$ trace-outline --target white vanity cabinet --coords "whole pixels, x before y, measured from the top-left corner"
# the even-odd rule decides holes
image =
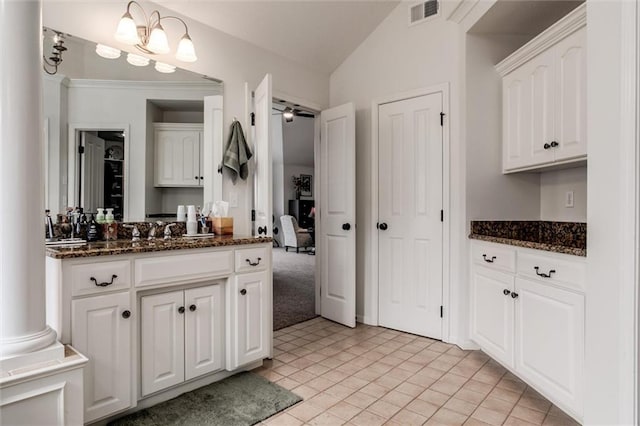
[[[185,290],[162,293],[141,297],[141,374],[141,394],[145,396],[196,377],[219,370],[223,367],[224,332],[224,321],[222,285],[218,284]]]
[[[586,130],[586,6],[579,7],[497,65],[496,69],[503,78],[503,173],[539,169],[586,160],[587,151]]]
[[[584,348],[585,297],[584,290],[586,267],[585,258],[581,257],[477,241],[472,241],[471,314],[471,337],[484,351],[502,364],[561,408],[580,420],[583,412]],[[505,270],[504,264],[511,264],[513,259],[514,271]]]
[[[222,379],[237,372],[259,366],[263,359],[272,356],[272,293],[271,242],[135,253],[61,259],[47,257],[47,323],[57,331],[63,344],[71,344],[89,359],[85,372],[85,423],[106,419],[117,413],[135,407],[139,400],[151,397],[155,403],[171,398],[180,390],[185,391]]]
[[[233,309],[228,329],[229,342],[227,354],[227,370],[233,370],[242,365],[270,356],[271,345],[268,330],[272,330],[272,297],[269,266],[271,253],[268,249],[262,248],[236,249],[235,268],[236,272],[235,281],[231,284],[228,296],[229,304]]]
[[[132,371],[132,355],[131,340],[135,319],[132,315],[129,292],[119,292],[73,300],[71,304],[73,346],[90,360],[84,370],[84,421],[89,422],[130,407],[132,403],[131,379]]]
[[[156,187],[203,187],[203,124],[154,123],[154,134],[155,160],[154,183]]]

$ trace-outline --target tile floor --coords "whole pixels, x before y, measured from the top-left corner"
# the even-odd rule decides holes
[[[360,426],[393,425],[573,425],[578,424],[559,409],[483,353],[479,351],[464,351],[453,345],[380,327],[359,324],[354,330],[320,318],[316,318],[309,321],[274,332],[274,359],[254,371],[303,397],[304,401],[264,421],[268,425],[356,425]]]

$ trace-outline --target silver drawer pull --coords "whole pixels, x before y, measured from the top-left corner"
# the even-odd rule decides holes
[[[250,259],[246,259],[246,262],[248,262],[250,266],[255,266],[259,265],[259,264],[261,260],[261,259],[262,258],[258,257],[256,262],[255,263],[251,262],[251,260]]]
[[[118,276],[114,274],[113,274],[110,282],[106,282],[98,283],[95,277],[90,277],[90,280],[94,282],[95,285],[101,287],[105,287],[111,285]]]
[[[486,254],[481,255],[483,256],[484,261],[488,263],[492,263],[497,259],[496,256],[493,256],[489,259],[488,259]]]
[[[544,278],[551,278],[551,275],[557,272],[553,269],[551,269],[548,274],[543,273],[539,272],[539,267],[535,265],[534,270],[535,270],[537,275]]]

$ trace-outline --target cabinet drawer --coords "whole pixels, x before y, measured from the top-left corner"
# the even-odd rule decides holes
[[[229,275],[233,272],[233,250],[168,256],[157,256],[135,260],[135,286],[140,287],[168,283],[186,282],[195,280],[212,278]]]
[[[491,244],[473,243],[472,256],[474,262],[490,268],[510,272],[515,272],[516,266],[516,250],[511,248]]]
[[[586,276],[586,263],[577,259],[573,260],[560,255],[547,255],[524,252],[519,254],[517,271],[518,275],[547,283],[555,284],[569,289],[583,291],[585,290]]]
[[[269,253],[267,252],[268,248],[264,247],[258,247],[260,248],[241,249],[235,250],[235,272],[246,272],[263,270],[268,267],[269,259]]]
[[[128,289],[131,285],[131,264],[129,260],[101,262],[68,265],[64,275],[69,277],[71,281],[72,295],[77,296],[92,294],[115,290]]]

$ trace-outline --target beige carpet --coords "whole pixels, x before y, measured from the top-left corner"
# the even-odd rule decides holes
[[[284,248],[273,248],[273,300],[274,310],[273,314],[274,330],[278,330],[282,328],[308,320],[315,317],[315,288],[314,277],[316,256],[310,255],[302,252],[298,254],[293,251],[285,252]]]

